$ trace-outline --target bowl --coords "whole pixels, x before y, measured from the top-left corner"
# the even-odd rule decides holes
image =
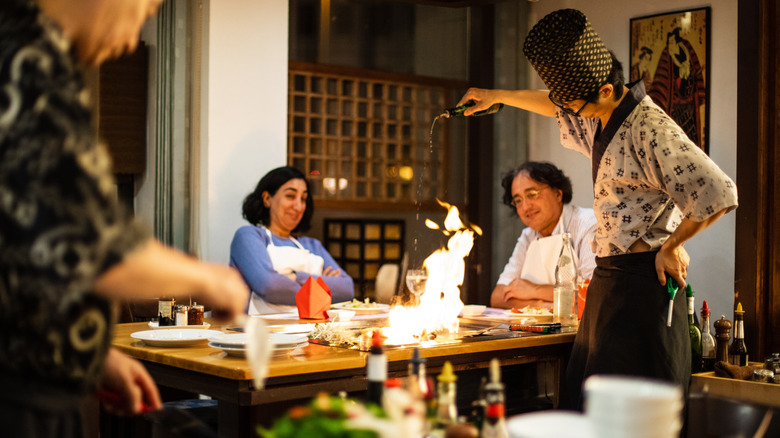
[[[332,322],[343,321],[349,321],[355,316],[356,312],[352,310],[345,310],[331,309],[326,311],[327,317]]]
[[[475,316],[480,315],[485,311],[486,307],[485,305],[465,305],[462,310],[462,314],[467,317],[470,316]]]
[[[597,437],[592,432],[590,423],[586,417],[578,412],[558,410],[545,411],[526,413],[513,416],[507,419],[507,427],[510,438],[586,438]]]

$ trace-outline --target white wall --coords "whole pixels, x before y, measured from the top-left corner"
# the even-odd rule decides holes
[[[288,32],[288,2],[284,0],[211,0],[206,3],[207,7],[203,68],[203,138],[201,154],[200,221],[201,257],[205,260],[226,264],[229,259],[229,246],[236,229],[246,223],[241,216],[241,202],[268,170],[286,164]]]
[[[736,182],[736,131],[737,33],[737,2],[730,0],[712,0],[707,4],[689,0],[656,0],[652,2],[627,2],[623,0],[596,0],[588,2],[569,0],[545,0],[533,4],[528,23],[535,23],[549,12],[564,8],[577,8],[585,14],[608,48],[612,49],[623,63],[625,72],[630,61],[629,57],[630,19],[654,14],[711,6],[711,23],[710,82],[707,87],[711,91],[710,104],[710,157]],[[691,257],[688,280],[695,289],[697,314],[703,299],[707,299],[714,320],[724,313],[729,319],[733,308],[735,223],[736,215],[732,212],[684,245]],[[579,205],[591,205],[593,200],[590,162],[581,155],[560,147],[546,147],[560,144],[558,131],[553,119],[531,115],[529,159],[552,161],[559,164],[572,179],[575,189],[574,202]],[[538,76],[532,71],[530,88],[545,88]]]

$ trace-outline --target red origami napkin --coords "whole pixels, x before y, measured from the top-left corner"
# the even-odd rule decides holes
[[[325,313],[330,307],[332,300],[331,293],[329,289],[322,278],[318,277],[316,281],[312,281],[312,277],[309,277],[302,287],[296,294],[296,302],[298,309],[300,319],[326,319]]]

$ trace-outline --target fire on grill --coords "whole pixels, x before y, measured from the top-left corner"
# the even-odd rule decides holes
[[[460,323],[458,317],[464,305],[460,297],[460,287],[463,283],[465,271],[465,260],[473,246],[474,234],[482,235],[481,229],[475,225],[466,225],[460,220],[458,208],[444,202],[438,201],[448,211],[442,227],[430,220],[426,219],[426,227],[433,229],[440,229],[449,238],[445,247],[437,250],[425,259],[423,266],[428,273],[424,291],[418,299],[403,303],[396,302],[392,305],[387,320],[383,322],[374,320],[369,327],[356,322],[350,324],[336,323],[318,324],[310,335],[314,342],[325,343],[330,345],[350,344],[362,350],[370,343],[371,331],[380,330],[385,339],[385,346],[424,345],[429,342],[439,343],[452,341],[489,327],[470,327],[468,331],[460,330]]]

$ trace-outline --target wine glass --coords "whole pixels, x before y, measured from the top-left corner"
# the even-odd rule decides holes
[[[409,289],[414,295],[419,297],[425,291],[425,287],[427,280],[427,271],[424,269],[408,269],[406,276],[406,284]]]

